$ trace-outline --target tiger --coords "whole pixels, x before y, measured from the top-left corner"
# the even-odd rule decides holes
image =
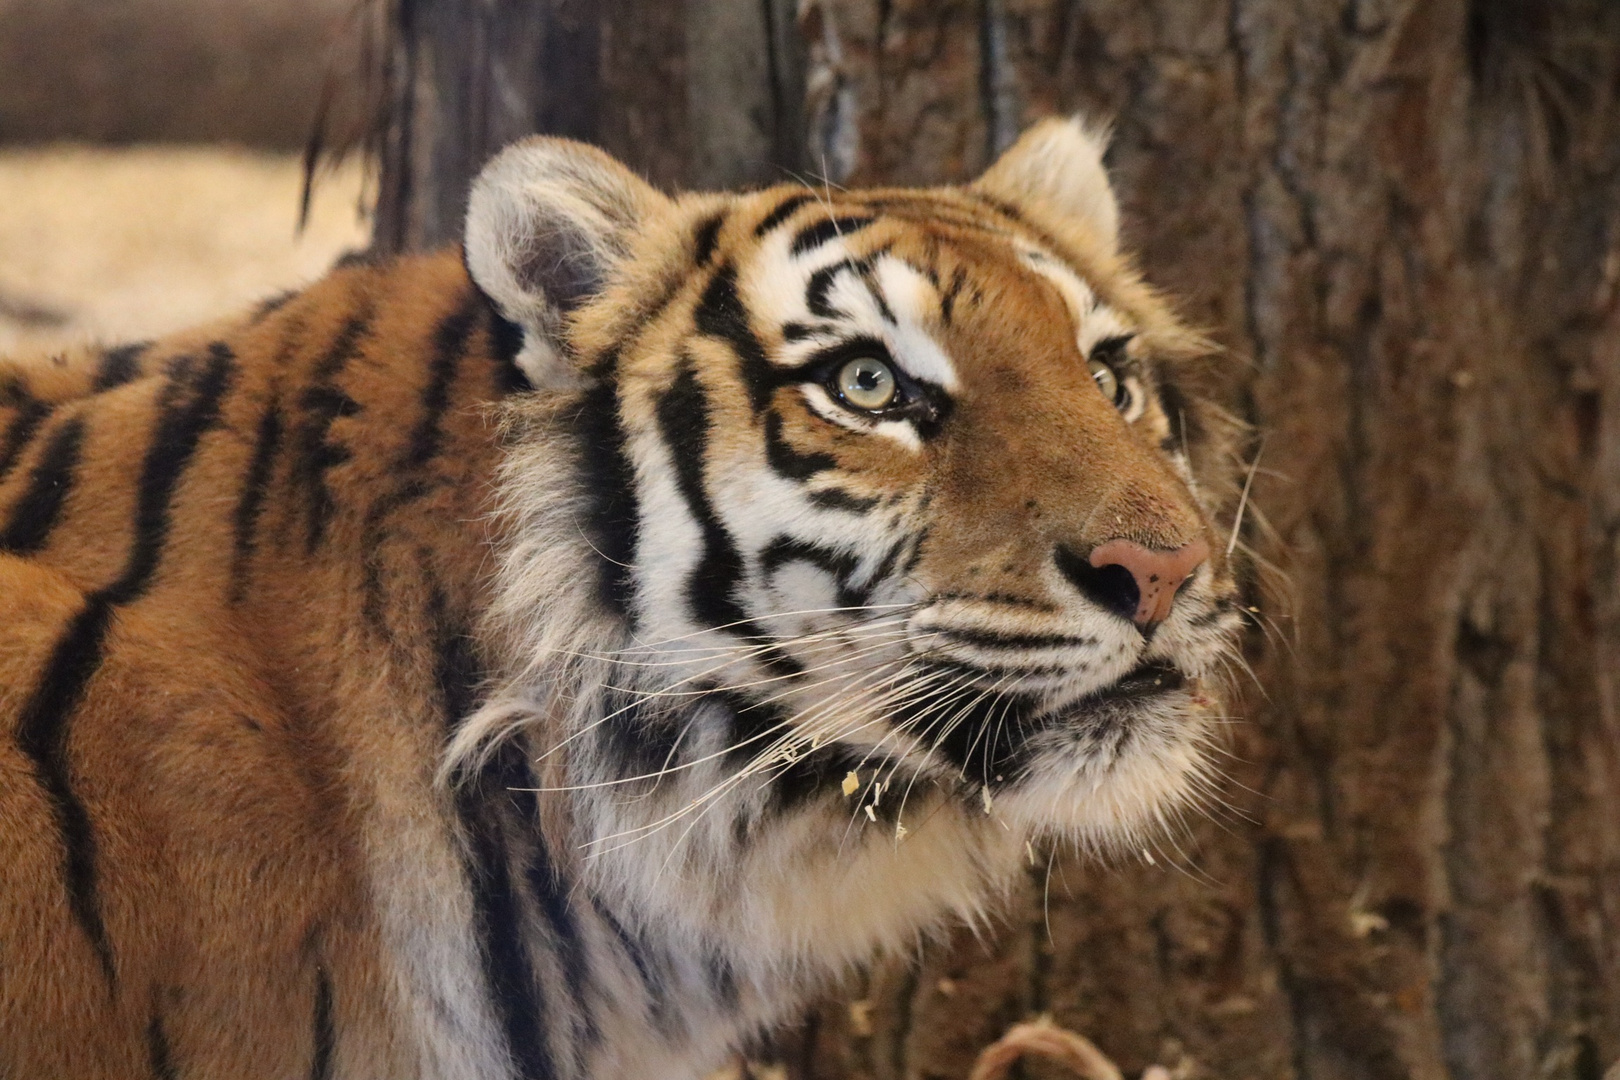
[[[513,1080],[704,1076],[794,1017],[864,963],[913,950],[952,925],[990,926],[1040,844],[1132,852],[1209,796],[1244,618],[1234,541],[1217,527],[1239,504],[1234,459],[1245,429],[1221,404],[1221,354],[1184,323],[1123,254],[1103,131],[1076,117],[1036,123],[971,183],[853,190],[791,182],[746,192],[665,194],[595,147],[537,135],[500,151],[471,185],[462,243],[434,253],[342,259],[323,279],[232,319],[150,342],[0,364],[0,1075],[8,1078],[390,1078]]]

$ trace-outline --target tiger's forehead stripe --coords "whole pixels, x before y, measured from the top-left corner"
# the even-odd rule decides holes
[[[1113,338],[1135,334],[1137,328],[1124,314],[1101,300],[1094,289],[1065,263],[1046,252],[1032,247],[1020,247],[1019,255],[1024,264],[1054,285],[1066,304],[1077,328],[1077,341],[1082,355],[1089,355],[1097,343]]]
[[[893,251],[894,235],[910,230],[912,222],[875,215],[858,216],[835,208],[807,224],[792,229],[781,227],[766,239],[747,267],[746,282],[754,308],[785,333],[805,343],[801,348],[784,349],[773,361],[780,367],[797,367],[821,345],[867,336],[883,343],[899,366],[916,379],[953,391],[960,384],[954,363],[930,331],[943,324],[945,307],[934,268],[916,265]],[[793,215],[800,221],[808,212]]]

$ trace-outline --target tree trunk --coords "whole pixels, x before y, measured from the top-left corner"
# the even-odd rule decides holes
[[[786,3],[625,0],[602,8],[594,64],[526,69],[535,82],[590,68],[597,90],[590,134],[662,182],[732,183],[786,165],[853,182],[957,180],[972,175],[1034,115],[1077,109],[1115,122],[1111,167],[1125,204],[1127,236],[1149,275],[1233,354],[1232,402],[1256,425],[1254,505],[1243,535],[1289,582],[1256,572],[1249,659],[1256,676],[1232,726],[1224,803],[1155,852],[1103,867],[1061,852],[1034,870],[999,932],[880,964],[774,1045],[795,1076],[841,1080],[964,1077],[975,1053],[1015,1021],[1043,1011],[1092,1037],[1132,1075],[1156,1060],[1190,1077],[1598,1079],[1620,1055],[1620,182],[1620,4],[1586,0],[805,0],[802,46],[787,44]],[[448,143],[407,114],[385,160],[379,244],[405,246],[451,238],[467,175],[518,126],[483,122],[447,168],[423,148]],[[400,22],[418,116],[448,117],[470,107],[423,72],[472,69],[470,15],[444,0],[431,39]],[[520,5],[538,27],[566,0]]]
[[[795,28],[792,0],[388,0],[391,47],[382,71],[387,105],[377,139],[381,168],[374,245],[381,253],[428,248],[458,240],[469,182],[490,154],[523,135],[541,131],[596,142],[658,183],[671,187],[724,187],[782,179],[803,166],[804,51]]]

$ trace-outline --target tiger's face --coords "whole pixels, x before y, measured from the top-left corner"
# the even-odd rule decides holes
[[[1199,368],[1192,339],[1115,255],[1116,216],[1095,142],[1075,123],[1040,125],[972,188],[844,193],[791,188],[670,202],[617,175],[583,195],[570,218],[550,189],[524,235],[551,239],[487,256],[469,241],[473,274],[546,345],[527,356],[538,381],[575,382],[574,436],[590,478],[578,525],[598,560],[602,604],[626,631],[619,657],[650,731],[664,715],[663,764],[707,756],[726,761],[736,782],[797,784],[812,797],[858,797],[888,810],[905,832],[904,800],[920,786],[970,808],[994,806],[1026,829],[1099,839],[1123,839],[1188,797],[1202,778],[1214,706],[1208,684],[1230,652],[1240,619],[1225,538],[1212,523],[1231,487],[1220,415],[1186,385]],[[729,712],[728,742],[703,746],[681,717],[695,705]]]

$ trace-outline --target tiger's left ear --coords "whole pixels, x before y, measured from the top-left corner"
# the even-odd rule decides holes
[[[1108,143],[1106,130],[1088,125],[1081,117],[1044,119],[1031,127],[972,185],[978,190],[1018,206],[1034,206],[1062,219],[1083,223],[1108,254],[1118,253],[1119,208],[1102,161]]]
[[[673,207],[673,202],[601,149],[561,138],[533,137],[504,148],[481,170],[470,191],[465,231],[465,257],[470,275],[506,317],[524,330],[524,348],[516,360],[537,387],[570,380],[565,336],[567,314],[601,292],[616,266],[629,256],[635,236],[651,218]]]

